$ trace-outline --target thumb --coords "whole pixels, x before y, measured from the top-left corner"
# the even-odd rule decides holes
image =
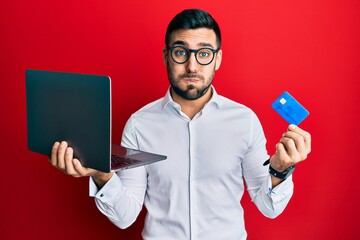
[[[280,159],[285,159],[289,156],[288,155],[286,151],[285,146],[281,143],[277,143],[276,146],[276,154],[279,160]]]

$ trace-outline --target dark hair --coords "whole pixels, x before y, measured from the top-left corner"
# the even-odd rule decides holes
[[[177,30],[186,29],[208,28],[213,30],[216,34],[218,49],[221,45],[221,34],[219,26],[215,20],[210,14],[203,10],[197,9],[186,9],[176,15],[171,21],[168,25],[165,37],[165,43],[167,47],[169,47],[170,41],[170,37],[173,32]]]

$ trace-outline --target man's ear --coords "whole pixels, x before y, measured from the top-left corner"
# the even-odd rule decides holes
[[[218,70],[220,67],[222,60],[222,50],[220,49],[217,53],[215,59],[215,70]]]
[[[167,66],[168,56],[169,56],[168,53],[169,52],[166,46],[162,49],[162,51],[163,61],[165,65],[166,66]]]

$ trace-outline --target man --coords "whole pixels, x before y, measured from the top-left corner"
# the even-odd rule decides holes
[[[246,239],[242,207],[240,201],[244,191],[244,179],[248,191],[253,201],[261,212],[268,217],[274,218],[284,210],[293,192],[291,173],[297,163],[304,160],[310,151],[311,143],[310,134],[291,124],[276,146],[276,153],[270,157],[270,166],[262,166],[269,157],[265,147],[266,141],[259,120],[250,109],[217,94],[212,84],[215,71],[219,69],[222,60],[221,39],[220,30],[215,20],[207,13],[201,10],[191,9],[180,13],[170,22],[166,34],[163,56],[171,86],[165,97],[147,105],[132,115],[125,126],[121,144],[125,147],[153,152],[158,152],[168,156],[167,160],[145,166],[113,173],[105,173],[82,167],[79,161],[73,158],[73,149],[64,142],[54,144],[50,160],[52,165],[72,176],[90,176],[90,195],[94,197],[98,209],[120,228],[126,228],[135,221],[143,205],[148,209],[143,234],[143,239],[207,239]]]

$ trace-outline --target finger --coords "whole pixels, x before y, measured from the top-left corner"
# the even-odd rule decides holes
[[[290,158],[292,162],[296,162],[300,160],[299,153],[296,147],[296,145],[293,139],[287,137],[283,137],[280,139],[280,143],[282,143],[286,152],[286,153]]]
[[[65,171],[65,153],[68,145],[66,141],[62,141],[58,149],[57,154],[57,167],[62,170]]]
[[[74,169],[78,174],[78,176],[89,176],[93,175],[96,171],[96,170],[89,168],[83,167],[81,163],[78,159],[75,158],[72,160]]]
[[[289,161],[290,158],[283,143],[280,142],[276,144],[276,153],[275,153],[277,157],[280,161],[285,162]]]
[[[55,142],[53,146],[51,151],[51,155],[49,160],[52,166],[57,167],[57,154],[60,143],[59,142]]]
[[[74,168],[73,163],[73,149],[70,147],[69,146],[66,150],[64,159],[65,167],[65,173],[73,176],[78,175],[78,174]]]
[[[289,126],[288,130],[292,132],[298,133],[299,134],[303,137],[307,154],[311,152],[311,134],[309,132],[305,131],[299,127],[293,124]]]
[[[305,159],[307,156],[308,152],[305,144],[305,140],[303,136],[297,133],[291,131],[287,131],[283,136],[286,138],[288,138],[292,139],[295,144],[295,147],[299,154],[301,155],[302,159]]]
[[[73,159],[72,163],[73,162],[74,169],[80,174],[78,175],[85,176],[86,176],[87,172],[85,167],[82,166],[81,162],[77,159]]]
[[[279,142],[279,143],[276,144],[276,150],[275,155],[271,158],[270,163],[273,168],[278,170],[279,171],[283,171],[290,166],[291,166],[290,160],[291,160],[283,144]]]

